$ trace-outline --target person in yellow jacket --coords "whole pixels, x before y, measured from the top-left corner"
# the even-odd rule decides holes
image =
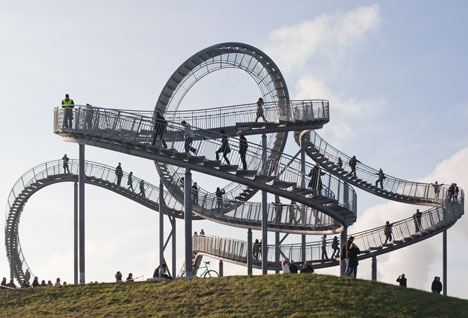
[[[72,110],[74,106],[74,102],[73,100],[69,98],[69,94],[66,94],[64,100],[62,100],[62,108],[64,108],[64,128],[72,128],[73,118],[73,112]]]

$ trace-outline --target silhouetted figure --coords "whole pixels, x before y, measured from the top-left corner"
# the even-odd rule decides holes
[[[32,284],[32,287],[39,287],[40,285],[38,279],[38,277],[35,277]]]
[[[346,249],[348,263],[347,264],[347,268],[345,274],[347,276],[353,276],[355,279],[357,275],[358,259],[358,255],[360,252],[359,248],[354,244],[354,237],[350,236],[346,245],[347,247],[347,251]]]
[[[121,164],[119,161],[117,168],[116,166],[115,172],[117,179],[117,185],[119,186],[121,185],[121,181],[123,176],[123,170],[121,166]]]
[[[85,128],[91,130],[93,127],[93,116],[94,110],[92,106],[88,103],[86,105],[81,107],[82,112],[83,111],[85,119]]]
[[[323,235],[322,238],[321,248],[322,252],[322,260],[327,260],[328,258],[327,252],[327,248],[326,235]]]
[[[0,289],[5,289],[4,285],[5,286],[7,286],[7,280],[5,276],[2,280],[1,284],[0,285]]]
[[[31,276],[31,275],[28,269],[26,269],[24,276],[24,281],[28,281],[29,283]]]
[[[57,278],[55,284],[56,288],[58,286],[61,286],[61,282],[60,278]]]
[[[198,234],[196,230],[194,233],[194,236],[198,236]]]
[[[170,275],[169,277],[167,265],[165,263],[163,264],[159,267],[159,277],[168,279],[172,279],[172,278]]]
[[[258,122],[258,120],[261,116],[262,117],[264,122],[267,122],[266,118],[265,120],[263,105],[264,107],[264,103],[263,98],[259,98],[259,100],[257,102],[256,118],[255,122]]]
[[[127,279],[126,277],[126,282],[134,282],[133,275],[132,273],[129,273]]]
[[[416,211],[417,212],[413,214],[413,219],[415,226],[415,231],[416,233],[421,231],[421,224],[422,214],[418,208]]]
[[[349,161],[348,163],[351,169],[351,174],[353,174],[356,178],[356,166],[359,161],[356,158],[356,156],[353,156]]]
[[[273,204],[275,207],[275,218],[276,224],[280,223],[282,219],[282,216],[283,206],[281,203],[279,198],[276,198],[274,203]]]
[[[197,182],[193,182],[195,183],[192,186],[192,201],[194,205],[198,205],[199,189]]]
[[[258,260],[259,258],[259,254],[261,254],[261,245],[258,239],[256,239],[253,245],[253,256],[255,260]]]
[[[439,199],[440,191],[441,187],[445,184],[439,184],[438,181],[435,181],[435,183],[431,184],[433,186],[435,197],[435,199]]]
[[[64,128],[73,128],[73,114],[74,102],[73,100],[69,98],[69,94],[66,94],[64,100],[62,100],[62,107],[64,110],[64,123],[63,121]]]
[[[442,283],[440,281],[440,277],[436,276],[435,276],[431,286],[432,293],[435,293],[440,294],[440,293],[442,290]]]
[[[457,201],[459,192],[459,187],[458,189],[457,183],[454,183],[454,188],[453,201]]]
[[[237,134],[239,138],[239,152],[243,166],[243,170],[247,170],[246,153],[247,153],[248,145],[247,139],[244,136],[242,131],[238,131]]]
[[[296,217],[296,213],[295,211],[297,207],[297,203],[296,205],[295,201],[291,201],[291,204],[289,206],[289,224],[294,223],[295,226],[297,223]]]
[[[50,281],[52,280],[48,280],[47,286],[50,286],[48,287],[53,286],[54,286],[52,282]]]
[[[192,144],[195,135],[190,125],[186,121],[182,121],[181,123],[184,128],[184,140],[185,138],[184,149],[186,154],[189,154],[189,151],[195,154],[197,153],[197,149],[196,149],[190,145]]]
[[[216,152],[216,160],[219,160],[219,154],[222,153],[223,155],[223,157],[228,165],[230,165],[230,162],[228,158],[227,159],[227,154],[230,153],[231,149],[230,150],[229,142],[224,130],[219,131],[222,135],[221,145],[219,149]]]
[[[64,173],[70,173],[69,166],[69,157],[68,159],[67,154],[66,154],[62,157]]]
[[[304,273],[314,273],[314,270],[309,261],[306,261],[303,266],[303,267],[300,272],[301,274]]]
[[[39,286],[44,287],[48,286],[47,285],[45,281],[46,280],[42,280],[41,285]]]
[[[339,256],[339,242],[337,236],[334,236],[333,240],[332,245],[333,252],[331,257],[332,259]]]
[[[289,263],[290,273],[296,274],[298,273],[298,269],[293,260],[291,259]]]
[[[400,286],[405,287],[407,287],[407,280],[405,276],[405,274],[403,274],[399,276],[396,280],[396,282],[398,282]]]
[[[343,164],[341,157],[338,157],[337,163],[336,164],[339,169],[341,169]]]
[[[375,187],[377,187],[380,182],[381,189],[383,189],[383,181],[386,177],[382,169],[380,167],[378,174],[377,172],[378,178],[375,183]]]
[[[216,207],[219,211],[220,210],[223,208],[223,195],[225,194],[225,190],[223,189],[221,190],[218,186],[215,194],[216,198]]]
[[[316,163],[312,169],[310,171],[308,175],[311,178],[309,182],[309,187],[316,191],[320,192],[322,189],[322,185],[321,176],[324,175],[325,175],[325,173],[321,171],[321,170],[318,163]]]
[[[168,124],[167,122],[160,112],[156,112],[155,115],[156,115],[155,122],[155,127],[154,136],[152,141],[152,145],[155,145],[157,137],[158,139],[158,136],[160,140],[163,147],[167,149],[167,145],[164,139],[164,136],[166,132]]]
[[[10,279],[10,281],[7,285],[7,287],[13,288],[16,289],[17,287],[14,282],[14,279]]]
[[[200,236],[205,236],[205,233],[203,229],[201,229],[200,234]]]
[[[289,273],[291,273],[289,264],[289,260],[290,259],[287,258],[283,259],[282,264],[282,269],[284,274]]]
[[[115,275],[116,282],[122,282],[122,273],[119,271],[117,271]]]
[[[384,233],[386,238],[384,244],[384,245],[388,243],[386,242],[392,242],[392,226],[394,225],[389,223],[391,222],[387,221],[386,222],[384,229]]]
[[[139,195],[143,197],[145,197],[145,185],[144,180],[141,180],[139,184],[139,191],[140,189]]]
[[[22,282],[21,287],[22,288],[30,288],[31,286],[29,282],[30,281],[26,281],[26,280]]]
[[[128,184],[127,190],[132,190],[134,193],[135,191],[133,187],[133,173],[131,170],[130,173],[128,175],[127,186]]]

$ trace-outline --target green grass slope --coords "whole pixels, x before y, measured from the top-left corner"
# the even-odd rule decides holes
[[[181,280],[162,282],[123,283],[117,284],[91,284],[78,286],[31,288],[17,291],[5,290],[0,291],[0,317],[190,317],[399,317],[403,318],[418,317],[468,317],[468,301],[376,282],[324,275],[300,274],[296,275],[241,276],[205,279]]]

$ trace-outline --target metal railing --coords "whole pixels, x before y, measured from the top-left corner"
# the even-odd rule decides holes
[[[54,129],[56,133],[77,133],[96,138],[111,139],[125,144],[140,145],[151,145],[155,125],[154,118],[135,114],[125,113],[107,109],[77,107],[69,111],[73,113],[73,127],[64,128],[64,108],[55,108]],[[304,179],[306,185],[310,185],[312,190],[309,195],[310,199],[316,196],[326,197],[336,202],[340,206],[356,213],[356,193],[347,183],[328,173],[312,181],[307,173],[314,167],[306,162],[306,174],[301,174],[301,161],[283,153],[279,153],[267,148],[267,161],[263,163],[260,155],[263,146],[249,142],[246,157],[249,170],[253,170],[259,175],[273,175],[277,169],[283,173],[277,178],[298,188],[302,188],[301,184]],[[215,159],[215,153],[221,146],[221,135],[214,132],[192,127],[196,137],[191,146],[198,150],[197,154],[205,156],[209,160]],[[184,127],[178,123],[169,121],[165,138],[169,148],[173,149],[178,153],[185,153],[183,136],[184,132]],[[229,157],[231,164],[242,167],[241,157],[239,153],[239,139],[230,137],[229,142],[231,150]],[[180,159],[186,159],[190,156],[184,157]],[[160,145],[158,140],[156,145]]]
[[[385,177],[382,182],[384,191],[421,200],[427,200],[433,202],[433,203],[440,202],[447,197],[448,186],[409,181],[397,178],[387,174],[384,171]],[[332,146],[322,138],[314,131],[310,131],[308,139],[306,135],[305,140],[309,139],[314,148],[324,157],[336,165],[339,157],[342,161],[342,170],[352,172],[349,163],[351,156],[345,154],[336,148]],[[375,187],[378,186],[376,182],[379,174],[379,170],[370,167],[358,161],[356,165],[356,177],[361,180]]]
[[[464,213],[464,192],[461,191],[460,196],[455,200],[451,201],[445,200],[442,206],[433,207],[423,212],[420,218],[413,216],[392,223],[392,239],[386,242],[385,226],[381,226],[371,229],[350,235],[354,237],[354,243],[359,247],[364,258],[366,253],[379,250],[384,250],[388,247],[388,252],[398,248],[406,246],[414,240],[427,238],[443,228],[454,224]],[[203,253],[209,255],[242,263],[246,263],[248,246],[246,241],[214,236],[194,236],[192,240],[194,253]],[[280,260],[286,257],[292,260],[301,261],[302,257],[302,244],[284,244],[280,246]],[[306,261],[317,262],[322,262],[322,240],[306,243],[305,247],[306,257]],[[275,253],[276,249],[275,245],[268,245],[268,249],[267,262],[275,262]],[[325,247],[329,259],[333,253],[332,245],[333,239],[327,239]],[[254,262],[262,259],[261,248],[257,258],[253,257]],[[336,258],[339,254],[339,251],[337,251]]]

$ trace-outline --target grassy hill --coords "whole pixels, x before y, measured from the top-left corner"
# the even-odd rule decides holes
[[[296,275],[241,276],[205,279],[182,280],[159,282],[89,284],[80,286],[48,287],[13,291],[9,290],[0,290],[0,317],[180,317],[402,317],[468,317],[468,301],[375,282],[323,275],[301,274]]]

